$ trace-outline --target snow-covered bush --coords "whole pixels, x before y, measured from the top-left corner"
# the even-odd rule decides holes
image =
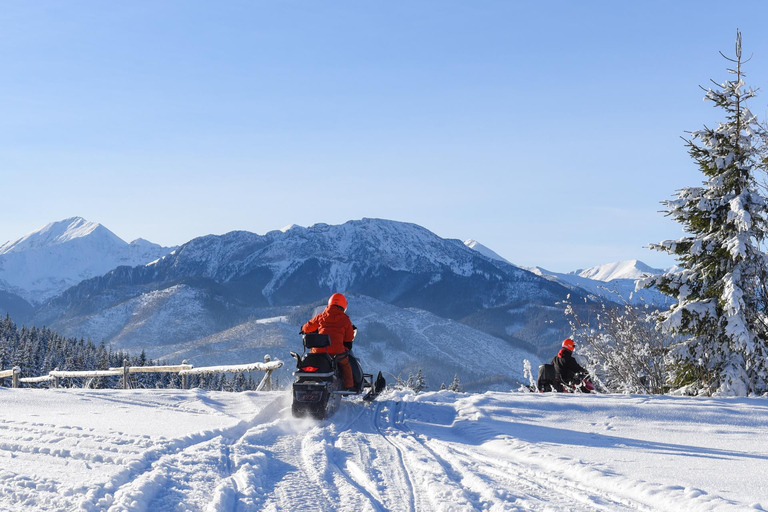
[[[626,303],[622,306],[605,302],[594,318],[583,318],[575,310],[569,302],[565,302],[567,316],[571,325],[572,335],[578,345],[577,352],[580,358],[586,359],[586,365],[596,382],[610,392],[649,394],[660,394],[665,392],[667,375],[666,358],[670,342],[668,337],[656,328],[656,317],[659,313]]]
[[[528,380],[530,387],[529,389],[535,389],[537,385],[536,380],[532,372],[531,362],[527,359],[523,359],[523,370],[524,378]]]

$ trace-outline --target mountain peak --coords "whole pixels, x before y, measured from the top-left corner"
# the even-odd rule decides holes
[[[133,247],[144,248],[152,248],[152,249],[161,247],[161,245],[154,243],[143,238],[138,238],[130,242],[129,246]]]
[[[626,261],[610,263],[600,265],[586,269],[580,269],[570,273],[577,276],[595,280],[607,282],[616,279],[631,279],[635,280],[643,277],[643,276],[659,274],[664,271],[655,269],[638,260],[628,260]]]
[[[306,228],[303,227],[296,224],[290,224],[279,230],[284,233],[285,233],[291,230],[296,229],[302,230]]]
[[[510,262],[495,252],[474,239],[469,239],[464,242],[465,246],[476,251],[485,256],[495,260],[500,261],[511,264]]]
[[[0,246],[0,289],[18,295],[33,304],[39,304],[86,279],[103,274],[119,266],[135,266],[145,264],[167,254],[170,249],[139,239],[129,244],[101,224],[89,221],[81,217],[73,217],[45,225],[41,228],[18,239]]]
[[[0,247],[0,254],[16,253],[50,247],[62,244],[87,237],[93,234],[98,234],[108,239],[112,243],[125,246],[125,242],[99,223],[91,222],[81,217],[74,217],[51,223],[14,241],[8,242]]]

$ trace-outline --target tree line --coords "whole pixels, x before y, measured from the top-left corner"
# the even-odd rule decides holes
[[[165,365],[165,361],[156,361],[148,358],[143,350],[139,355],[132,355],[128,352],[107,347],[103,341],[97,345],[89,339],[66,337],[48,328],[17,326],[7,314],[0,322],[0,370],[20,367],[22,377],[34,377],[47,375],[51,370],[72,371],[90,371],[121,367],[126,363],[130,366],[144,366]],[[189,387],[225,391],[240,391],[255,390],[258,384],[250,375],[240,373],[228,378],[224,373],[189,376]],[[143,373],[129,375],[131,388],[182,388],[181,378],[176,373]],[[72,387],[123,388],[122,377],[101,377],[97,378],[78,378],[62,379],[61,384]],[[2,379],[0,386],[10,386],[9,379]],[[49,384],[31,384],[30,386],[44,387]]]

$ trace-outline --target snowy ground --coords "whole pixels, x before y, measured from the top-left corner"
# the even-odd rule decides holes
[[[701,399],[604,395],[546,395],[514,393],[457,394],[449,392],[414,394],[406,392],[390,393],[372,404],[347,401],[332,419],[322,422],[290,418],[288,393],[238,393],[150,390],[0,390],[0,510],[288,511],[323,510],[359,511],[516,510],[768,510],[768,399]]]

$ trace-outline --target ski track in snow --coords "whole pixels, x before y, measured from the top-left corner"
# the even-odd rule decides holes
[[[457,443],[438,442],[408,429],[405,423],[407,416],[402,407],[408,404],[395,403],[387,415],[388,425],[386,430],[380,430],[387,440],[398,439],[396,446],[410,462],[404,468],[412,467],[418,470],[419,497],[410,510],[595,510],[624,510],[619,500],[593,493],[585,493],[563,478],[552,480],[546,477],[546,472],[539,473],[519,464],[499,463],[492,457],[484,456],[478,451],[460,449],[456,445],[472,444],[471,435]]]
[[[264,407],[242,420],[243,414],[228,416],[228,425],[168,438],[62,424],[58,422],[13,420],[0,416],[0,474],[0,510],[159,511],[245,512],[250,511],[420,511],[501,511],[744,510],[747,506],[692,487],[666,485],[628,477],[600,463],[589,463],[563,455],[550,443],[533,441],[516,433],[522,424],[507,402],[478,395],[455,395],[449,402],[436,393],[434,402],[400,392],[367,404],[359,400],[346,400],[333,418],[323,421],[291,418],[289,393],[256,394]],[[99,394],[104,403],[140,412],[147,407],[183,414],[186,422],[203,413],[206,396],[194,403],[142,396],[141,401],[124,394]],[[69,485],[57,479],[57,471],[68,471],[68,466],[103,478]],[[247,398],[231,400],[248,408]],[[736,452],[714,451],[710,454],[725,456]],[[47,474],[35,473],[34,467],[45,467]],[[650,448],[673,447],[659,443]],[[763,510],[758,503],[748,508]]]

